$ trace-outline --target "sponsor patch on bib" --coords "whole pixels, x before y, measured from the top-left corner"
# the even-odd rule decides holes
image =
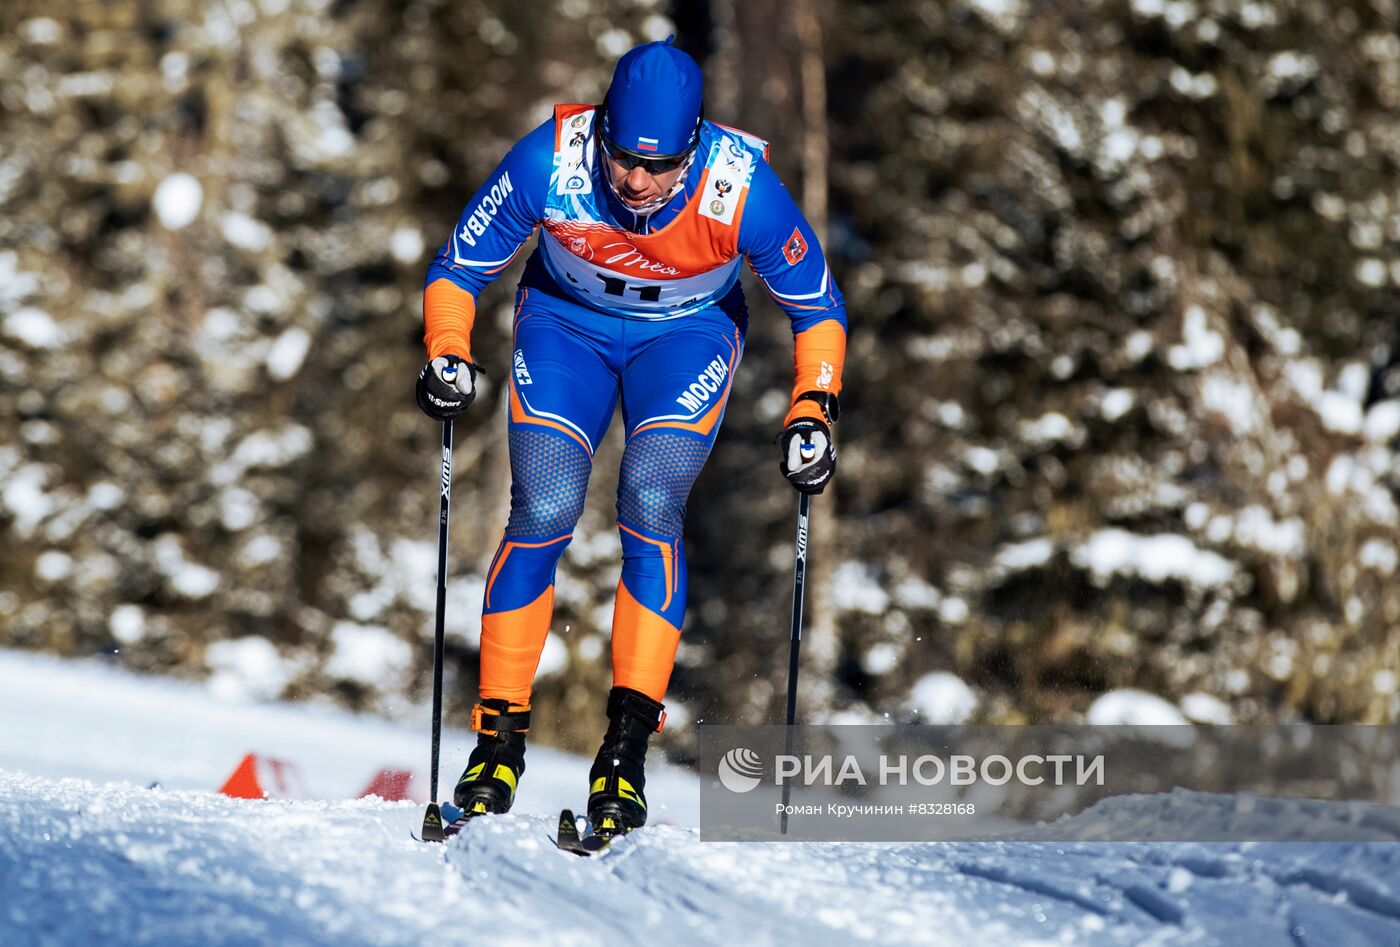
[[[699,212],[703,216],[709,217],[725,224],[732,224],[741,194],[748,187],[754,171],[754,160],[751,154],[735,139],[726,135],[719,138],[712,147],[706,166],[708,177]]]
[[[588,112],[574,116],[561,130],[559,151],[556,156],[556,193],[563,195],[580,195],[592,193],[592,183],[587,150],[591,138],[589,126],[594,113]]]

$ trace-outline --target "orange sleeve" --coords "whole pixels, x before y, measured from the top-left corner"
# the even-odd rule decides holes
[[[784,420],[784,425],[800,417],[823,418],[821,406],[810,400],[797,401],[798,396],[807,391],[826,391],[838,396],[841,389],[846,343],[846,331],[837,319],[828,319],[795,334],[795,380],[791,395],[793,404]]]
[[[468,361],[473,361],[470,349],[470,335],[475,315],[475,297],[447,278],[438,278],[425,289],[424,302],[425,341],[429,361],[443,354],[455,354]]]

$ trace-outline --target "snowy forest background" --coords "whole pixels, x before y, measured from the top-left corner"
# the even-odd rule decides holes
[[[439,429],[414,407],[424,269],[466,200],[511,144],[561,101],[598,101],[619,53],[671,33],[707,69],[707,116],[771,139],[774,164],[819,229],[849,306],[852,325],[835,489],[818,499],[803,686],[805,720],[1083,721],[1101,695],[1128,688],[1154,693],[1200,721],[1395,722],[1400,716],[1400,5],[1391,0],[955,0],[940,2],[565,0],[531,3],[359,0],[7,0],[0,20],[0,646],[112,658],[133,669],[210,679],[223,692],[331,700],[394,716],[420,708],[430,683]],[[717,448],[689,503],[690,608],[662,740],[683,759],[695,737],[685,721],[778,721],[785,684],[795,495],[778,474],[772,439],[785,408],[792,366],[787,320],[755,289],[749,346]],[[509,499],[502,393],[516,264],[484,298],[474,347],[489,372],[483,395],[458,427],[449,603],[449,710],[457,726],[474,697],[480,593]],[[610,674],[606,641],[619,562],[612,504],[618,430],[597,459],[589,507],[560,569],[556,618],[537,687],[541,740],[591,750]]]

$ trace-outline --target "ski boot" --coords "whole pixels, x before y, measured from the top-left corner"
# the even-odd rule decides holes
[[[596,835],[607,837],[623,834],[644,825],[647,819],[647,808],[644,793],[644,763],[650,735],[661,730],[665,717],[663,705],[637,691],[615,686],[610,692],[607,708],[609,726],[589,775],[590,791],[587,808],[589,820]]]
[[[454,802],[468,819],[485,813],[505,813],[511,808],[520,776],[524,773],[525,736],[528,730],[530,713],[528,705],[513,704],[503,699],[485,699],[474,707],[472,713],[472,729],[478,732],[478,743],[470,755],[468,764],[454,791]]]

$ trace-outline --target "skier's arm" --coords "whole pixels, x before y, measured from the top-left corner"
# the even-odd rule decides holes
[[[547,121],[516,144],[467,203],[455,227],[428,269],[424,300],[425,341],[429,360],[451,353],[471,362],[470,338],[479,292],[506,267],[540,222],[552,170],[554,146],[553,120]]]
[[[841,390],[847,327],[845,307],[814,232],[767,161],[760,161],[755,171],[742,220],[738,246],[775,301],[789,315],[794,335],[795,379],[785,425],[801,417],[825,418],[820,403],[799,397],[808,392],[823,392],[837,396]]]

